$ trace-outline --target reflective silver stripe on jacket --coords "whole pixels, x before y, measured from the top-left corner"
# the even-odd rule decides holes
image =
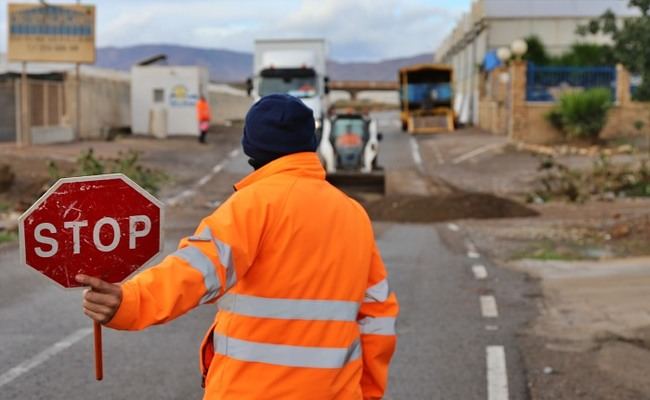
[[[215,266],[208,256],[207,256],[196,247],[188,246],[189,247],[182,248],[171,254],[184,260],[193,268],[199,271],[203,276],[206,292],[201,300],[201,304],[208,302],[216,297],[219,293],[221,289],[221,283],[216,270]]]
[[[320,368],[342,368],[349,362],[359,359],[361,355],[360,339],[355,340],[348,348],[313,347],[271,344],[255,342],[237,339],[221,335],[215,333],[214,338],[215,353],[242,361],[264,363],[289,367]]]
[[[368,303],[377,302],[382,302],[386,301],[389,295],[389,288],[388,281],[385,279],[370,287],[366,290],[364,302]]]
[[[233,261],[231,247],[218,239],[214,237],[214,242],[217,247],[220,261],[224,266],[226,270],[226,288],[228,289],[235,285],[237,281],[236,272]]]
[[[213,242],[217,249],[219,259],[226,270],[226,289],[228,289],[235,285],[237,281],[236,272],[233,260],[231,247],[217,238],[213,236],[209,227],[205,227],[200,233],[199,235],[190,236],[187,240],[192,241]]]
[[[291,320],[345,321],[355,322],[358,314],[359,304],[353,301],[325,300],[285,299],[268,298],[246,295],[232,294],[228,293],[221,298],[218,303],[219,309],[250,317],[271,318]]]
[[[395,335],[396,333],[395,325],[396,325],[396,317],[367,317],[359,321],[360,330],[362,334],[383,335]]]

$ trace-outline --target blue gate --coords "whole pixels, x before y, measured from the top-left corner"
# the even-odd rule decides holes
[[[616,67],[575,67],[553,66],[536,66],[535,64],[529,63],[527,71],[527,80],[526,95],[527,101],[534,102],[544,102],[555,101],[562,92],[573,89],[609,88],[612,93],[612,99],[616,98]]]

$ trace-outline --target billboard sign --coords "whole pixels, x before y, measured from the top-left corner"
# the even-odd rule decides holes
[[[95,5],[52,5],[12,3],[8,5],[8,58],[12,61],[45,62],[83,63],[95,63]]]

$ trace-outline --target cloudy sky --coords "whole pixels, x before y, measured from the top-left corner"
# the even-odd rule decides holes
[[[433,51],[441,39],[447,34],[463,11],[468,10],[471,0],[96,0],[97,12],[97,46],[125,46],[137,44],[168,43],[213,48],[223,48],[242,51],[251,51],[254,38],[297,37],[325,37],[328,41],[332,58],[343,61],[362,60],[373,60],[406,56]],[[7,37],[6,6],[0,4],[0,52],[5,52]],[[51,0],[53,4],[73,1]],[[37,2],[34,0],[23,0],[20,2]]]

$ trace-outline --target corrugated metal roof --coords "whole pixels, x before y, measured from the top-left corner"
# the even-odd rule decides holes
[[[585,18],[600,16],[610,8],[617,16],[623,17],[639,15],[639,10],[628,8],[628,0],[478,0],[483,1],[484,5],[483,9],[486,18]]]
[[[57,63],[40,63],[32,62],[27,64],[27,73],[36,75],[58,73],[73,73],[75,68],[75,64]],[[129,72],[100,68],[89,65],[81,65],[81,75],[86,76],[108,79],[121,80],[130,80],[130,76]],[[12,62],[8,61],[5,53],[0,53],[0,74],[14,73],[19,74],[22,72],[22,63],[18,62]]]

